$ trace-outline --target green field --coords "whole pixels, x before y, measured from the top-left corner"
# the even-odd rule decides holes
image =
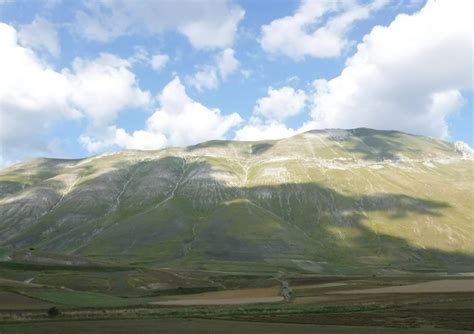
[[[142,320],[110,320],[88,321],[70,321],[66,322],[58,321],[46,323],[0,325],[0,332],[7,334],[23,334],[78,333],[106,333],[114,334],[122,333],[126,334],[133,333],[189,333],[200,334],[217,333],[240,334],[244,333],[267,334],[293,333],[310,334],[318,333],[323,334],[351,334],[356,332],[390,334],[407,333],[407,334],[438,333],[454,334],[461,332],[442,329],[429,328],[416,330],[338,326],[328,326],[293,324],[285,324],[250,322],[243,322],[196,319],[144,319]]]
[[[151,299],[143,298],[120,298],[120,297],[103,294],[86,292],[80,292],[63,290],[45,289],[37,289],[27,292],[29,296],[55,304],[78,307],[120,307],[134,305],[141,305],[146,304],[151,301]]]

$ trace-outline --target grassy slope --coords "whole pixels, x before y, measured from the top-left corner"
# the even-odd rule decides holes
[[[0,173],[0,211],[5,218],[0,223],[3,247],[32,247],[53,252],[76,254],[107,262],[149,264],[189,268],[259,271],[270,271],[276,267],[327,273],[355,273],[384,269],[472,271],[474,249],[468,236],[474,234],[472,223],[474,208],[472,161],[461,160],[450,143],[401,133],[358,129],[350,132],[313,132],[280,141],[250,142],[215,141],[183,149],[170,149],[153,152],[128,151],[79,161],[37,160],[14,166]]]

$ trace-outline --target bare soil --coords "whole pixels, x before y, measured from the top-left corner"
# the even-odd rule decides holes
[[[275,297],[239,298],[233,298],[211,299],[191,299],[173,300],[154,302],[149,303],[153,305],[170,306],[179,306],[202,305],[236,305],[247,304],[266,303],[270,303],[281,302],[285,299],[281,296],[273,296]]]

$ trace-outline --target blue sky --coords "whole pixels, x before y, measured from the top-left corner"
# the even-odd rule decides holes
[[[281,138],[314,128],[344,128],[365,127],[400,130],[454,141],[461,140],[473,146],[473,92],[472,31],[467,13],[472,12],[472,2],[459,0],[413,1],[382,0],[368,1],[179,1],[170,2],[121,0],[109,1],[38,1],[0,0],[0,122],[1,166],[39,156],[75,158],[122,149],[156,149],[168,146],[187,145],[210,139],[255,140]]]

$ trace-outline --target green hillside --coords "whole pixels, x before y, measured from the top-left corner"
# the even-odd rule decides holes
[[[251,271],[287,268],[295,271],[334,274],[410,271],[438,271],[461,272],[474,271],[474,162],[448,142],[398,132],[357,129],[311,131],[288,139],[254,142],[212,141],[184,148],[172,148],[156,151],[126,151],[78,160],[37,159],[17,164],[0,172],[0,255],[7,259],[17,257],[24,261],[78,263],[92,261],[119,264],[140,264],[160,267]]]

